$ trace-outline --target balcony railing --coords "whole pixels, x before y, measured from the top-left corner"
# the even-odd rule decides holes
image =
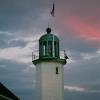
[[[35,53],[33,50],[32,55],[32,61],[39,59],[39,51],[35,51]],[[60,59],[67,59],[65,58],[66,54],[64,49],[62,52],[61,50],[59,55]]]

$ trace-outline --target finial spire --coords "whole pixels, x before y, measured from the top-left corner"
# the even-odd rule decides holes
[[[47,34],[50,34],[51,32],[51,28],[48,27],[46,30]]]

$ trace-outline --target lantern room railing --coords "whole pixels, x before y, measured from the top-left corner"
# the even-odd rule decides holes
[[[32,61],[39,59],[39,51],[35,51],[35,53],[33,50],[32,55]],[[60,51],[59,55],[60,59],[66,59],[66,56],[67,58],[68,59],[67,55],[66,55],[65,50],[61,51]]]

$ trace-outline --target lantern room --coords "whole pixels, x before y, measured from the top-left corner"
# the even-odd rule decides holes
[[[39,59],[51,59],[54,58],[52,59],[56,58],[55,59],[58,58],[59,58],[59,41],[58,37],[51,33],[51,28],[47,28],[46,31],[47,34],[44,35],[40,37],[39,42]]]

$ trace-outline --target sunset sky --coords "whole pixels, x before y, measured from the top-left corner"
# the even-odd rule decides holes
[[[37,51],[38,49],[38,41],[40,37],[41,36],[46,33],[45,30],[48,26],[48,22],[52,29],[52,33],[57,35],[59,37],[60,41],[60,49],[63,50],[65,49],[69,58],[68,64],[64,66],[64,90],[65,88],[64,96],[65,100],[99,100],[100,98],[100,1],[98,0],[55,0],[55,15],[53,18],[50,14],[52,7],[53,0],[0,0],[0,82],[1,82],[13,92],[22,100],[35,100],[36,93],[35,92],[36,89],[35,84],[35,66],[32,64],[31,59],[31,55],[32,51]]]

